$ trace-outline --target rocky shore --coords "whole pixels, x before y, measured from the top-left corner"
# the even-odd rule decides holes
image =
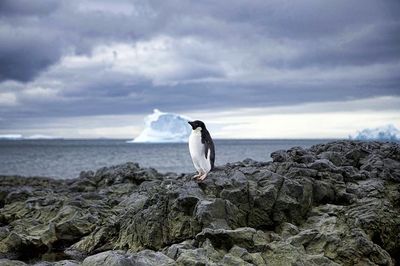
[[[203,183],[192,181],[190,175],[162,174],[153,169],[141,169],[138,164],[130,163],[83,173],[78,178],[71,180],[57,180],[35,177],[0,177],[0,265],[122,265],[395,265],[400,263],[400,145],[392,143],[340,141],[317,145],[307,149],[297,147],[272,153],[270,162],[257,162],[249,159],[217,168]]]

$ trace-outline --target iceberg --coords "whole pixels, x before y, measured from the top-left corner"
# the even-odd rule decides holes
[[[40,140],[44,139],[48,140],[55,139],[62,139],[59,137],[45,135],[37,134],[36,135],[32,135],[27,137],[25,137],[25,139],[32,140]]]
[[[0,135],[0,139],[7,140],[18,140],[23,138],[21,134],[6,134],[4,135]]]
[[[384,126],[375,128],[369,128],[358,131],[356,135],[354,136],[350,136],[350,139],[361,140],[370,140],[391,141],[400,141],[400,132],[394,125],[390,124]]]
[[[191,119],[187,117],[181,115],[170,113],[164,113],[157,109],[154,109],[153,113],[144,118],[145,126],[143,131],[133,140],[127,142],[140,143],[172,143],[187,142],[192,129],[188,123]]]
[[[62,139],[59,137],[57,137],[45,135],[36,134],[38,135],[33,135],[25,137],[23,135],[19,134],[6,134],[4,135],[0,135],[0,139],[5,140],[31,140],[54,139]]]

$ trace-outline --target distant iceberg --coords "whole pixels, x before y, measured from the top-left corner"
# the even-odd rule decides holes
[[[21,139],[23,138],[21,134],[8,134],[4,135],[0,135],[0,139],[7,140],[16,140]]]
[[[166,143],[187,142],[191,131],[190,125],[188,123],[191,119],[187,117],[181,115],[170,113],[164,113],[157,109],[154,109],[153,113],[149,115],[144,119],[145,127],[138,137],[133,140],[128,142],[139,143]]]
[[[59,137],[45,135],[37,134],[38,135],[33,135],[23,138],[26,139],[33,140],[48,139],[62,139]]]
[[[400,141],[400,132],[394,125],[390,124],[382,127],[373,128],[369,129],[369,128],[358,131],[356,135],[354,136],[350,136],[350,139],[361,140],[371,140],[392,141]]]
[[[7,134],[3,135],[0,135],[0,139],[7,140],[32,140],[49,139],[61,139],[58,137],[43,135],[33,135],[25,137],[23,135],[19,134]]]

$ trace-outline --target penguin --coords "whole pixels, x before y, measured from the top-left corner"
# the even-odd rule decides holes
[[[190,153],[194,166],[198,173],[198,174],[193,177],[200,181],[205,179],[210,171],[214,169],[215,155],[215,150],[213,141],[209,132],[206,128],[205,124],[202,121],[196,120],[192,121],[187,122],[192,126],[192,131],[189,137],[189,149]]]

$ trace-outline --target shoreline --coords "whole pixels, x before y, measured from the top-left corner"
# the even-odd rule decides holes
[[[85,140],[81,141],[47,140],[34,141],[0,142],[0,175],[38,176],[56,178],[69,179],[78,177],[81,171],[94,170],[103,167],[109,167],[127,162],[138,162],[141,167],[152,167],[161,173],[173,172],[178,173],[188,173],[194,170],[189,154],[187,144],[148,144],[133,145],[127,144],[123,141],[113,140]],[[262,161],[270,160],[269,154],[278,149],[288,149],[293,146],[309,147],[315,144],[326,142],[319,140],[295,140],[291,141],[279,140],[216,140],[217,156],[216,165],[223,165],[229,162],[239,161],[249,158]]]

